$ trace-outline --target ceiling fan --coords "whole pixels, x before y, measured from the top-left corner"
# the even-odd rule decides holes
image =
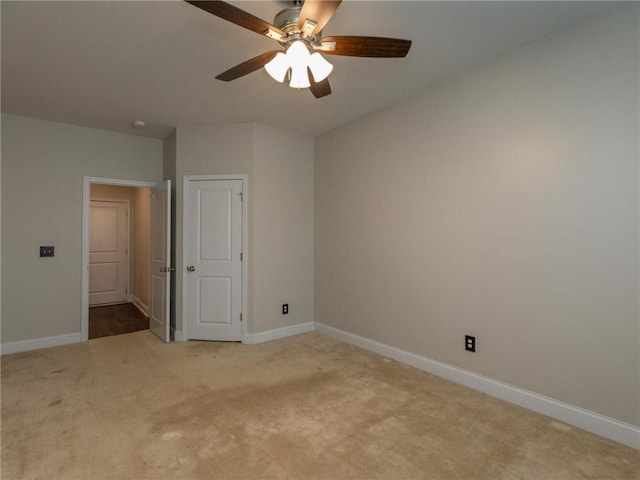
[[[271,50],[248,60],[216,76],[218,80],[231,81],[255,71],[263,67],[277,82],[283,82],[289,73],[290,86],[294,88],[308,88],[316,98],[321,98],[331,93],[328,77],[334,67],[319,53],[331,55],[388,58],[406,57],[411,45],[411,40],[364,36],[332,36],[322,37],[322,30],[343,0],[294,0],[294,6],[283,10],[278,13],[271,24],[251,14],[224,1],[198,0],[184,0],[189,3],[220,18],[275,40],[286,50]]]

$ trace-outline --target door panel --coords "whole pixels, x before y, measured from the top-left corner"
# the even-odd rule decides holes
[[[150,300],[149,327],[152,332],[166,342],[170,341],[170,253],[171,249],[170,236],[171,222],[170,218],[171,186],[170,180],[166,181],[151,188],[151,216],[150,275]]]
[[[89,244],[89,306],[104,304],[123,303],[127,301],[127,289],[129,272],[128,243],[128,206],[126,202],[108,201],[90,201]]]
[[[188,182],[186,226],[186,252],[187,268],[185,287],[186,320],[188,324],[189,339],[229,341],[242,341],[241,315],[242,303],[242,196],[242,180],[194,180]]]
[[[208,278],[202,276],[199,280],[199,318],[200,324],[231,325],[232,321],[231,314],[231,308],[232,300],[231,289],[232,279],[228,277]]]
[[[223,191],[201,191],[198,204],[200,208],[200,219],[199,240],[198,244],[199,252],[199,258],[202,260],[220,260],[227,261],[231,260],[231,218],[232,214],[231,201],[231,190],[225,190]]]
[[[118,263],[99,263],[90,265],[89,277],[90,289],[94,297],[98,294],[113,292],[118,290],[118,278],[120,277],[119,273]]]
[[[118,217],[119,211],[125,204],[113,202],[107,202],[91,201],[90,241],[90,252],[114,252],[118,250],[118,234],[120,233],[118,227]]]

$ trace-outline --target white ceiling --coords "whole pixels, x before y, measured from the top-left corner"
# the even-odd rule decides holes
[[[277,42],[232,24],[181,1],[153,1],[15,2],[1,1],[1,105],[4,112],[132,134],[163,138],[176,126],[252,122],[313,134],[340,126],[445,79],[544,36],[559,31],[615,4],[611,2],[552,1],[540,2],[517,1],[505,2],[344,1],[325,29],[324,35],[370,35],[412,39],[412,48],[405,59],[381,59],[326,56],[335,66],[330,78],[333,94],[317,100],[306,90],[295,90],[272,80],[263,69],[229,83],[213,79],[218,74],[243,61],[278,46]],[[281,0],[229,2],[269,22],[279,10],[291,4]],[[132,120],[145,120],[147,129],[132,129]]]

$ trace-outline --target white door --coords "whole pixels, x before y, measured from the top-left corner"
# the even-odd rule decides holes
[[[152,332],[166,342],[170,342],[170,273],[172,269],[170,263],[171,241],[170,243],[171,213],[171,186],[170,179],[151,188],[151,224],[150,257],[150,298],[149,327]]]
[[[105,304],[123,303],[127,301],[128,289],[129,267],[128,250],[129,246],[128,223],[128,202],[108,201],[90,201],[89,252],[89,306]]]
[[[192,180],[187,183],[187,212],[185,216],[186,248],[186,301],[186,315],[189,339],[227,341],[242,341],[241,319],[242,299],[242,239],[243,233],[242,194],[243,180]]]

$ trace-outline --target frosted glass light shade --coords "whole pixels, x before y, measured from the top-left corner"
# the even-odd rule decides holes
[[[306,88],[310,87],[310,83],[308,77],[307,68],[306,63],[302,65],[295,65],[291,67],[292,72],[291,79],[289,86],[293,88]]]
[[[293,88],[310,88],[310,83],[307,67],[311,70],[315,82],[319,82],[323,80],[331,73],[333,66],[321,56],[318,52],[311,54],[307,45],[304,41],[296,40],[290,44],[285,54],[278,52],[274,58],[264,66],[265,69],[273,79],[279,82],[283,82],[289,69],[291,70],[291,77],[289,86]]]
[[[280,52],[278,52],[274,58],[264,66],[265,69],[273,79],[281,83],[283,82],[287,72],[290,66],[289,61],[286,55]]]
[[[311,54],[309,58],[308,65],[313,75],[315,81],[319,82],[327,78],[333,69],[333,65],[321,56],[319,52]]]
[[[298,40],[293,42],[289,47],[286,54],[290,64],[292,73],[289,86],[293,88],[306,88],[310,87],[307,70],[308,61],[310,56],[308,48],[303,42]]]
[[[287,50],[286,55],[289,60],[289,62],[292,67],[296,65],[302,65],[303,63],[306,68],[310,54],[308,49],[304,42],[300,40],[296,40],[291,44]]]

